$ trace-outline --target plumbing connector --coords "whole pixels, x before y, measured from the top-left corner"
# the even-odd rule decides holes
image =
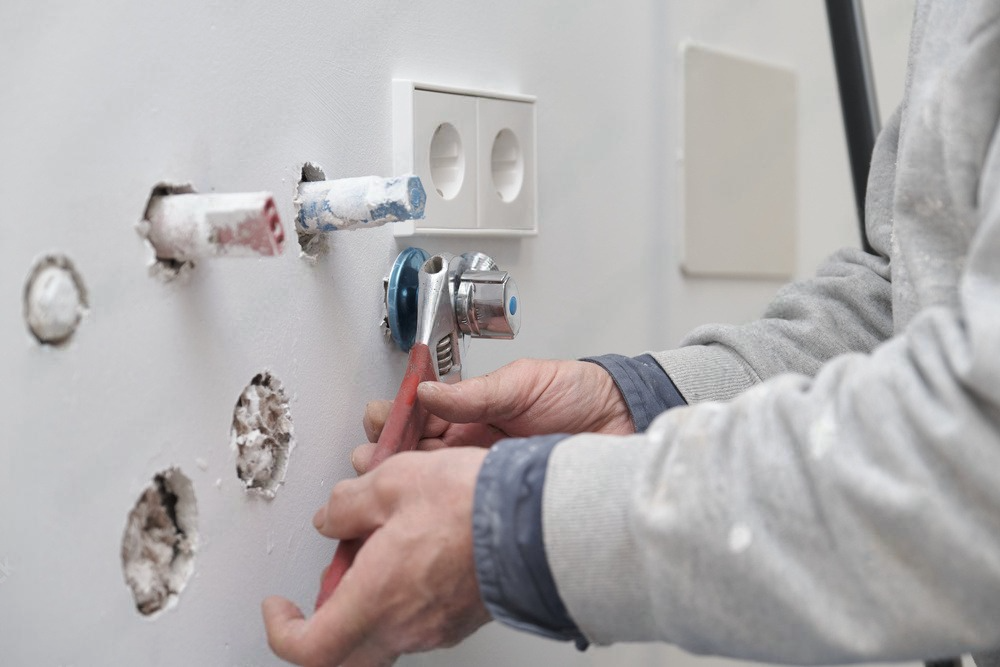
[[[298,208],[296,219],[297,229],[303,236],[361,227],[377,227],[387,223],[423,218],[426,201],[426,194],[419,176],[410,175],[388,178],[373,176],[320,181],[303,181],[299,185],[295,202]]]
[[[461,378],[462,360],[466,338],[512,339],[519,333],[521,313],[517,288],[513,279],[507,272],[500,270],[495,261],[483,253],[467,253],[457,256],[446,253],[430,256],[421,248],[407,248],[397,258],[386,284],[386,329],[401,350],[408,351],[417,342],[426,344],[430,349],[435,372],[441,381],[456,381]]]
[[[277,256],[283,251],[284,233],[272,195],[267,192],[239,193],[225,193],[165,192],[151,197],[146,210],[143,233],[154,249],[157,259],[184,262],[200,258],[226,256]]]

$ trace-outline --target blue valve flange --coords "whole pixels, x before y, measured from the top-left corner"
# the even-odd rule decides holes
[[[386,295],[387,315],[390,333],[393,340],[404,352],[409,352],[415,341],[419,282],[418,277],[419,269],[430,256],[424,249],[413,247],[409,247],[402,251],[395,261],[389,276]]]

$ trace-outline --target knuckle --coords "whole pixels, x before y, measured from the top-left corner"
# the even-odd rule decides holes
[[[397,478],[396,469],[398,466],[393,457],[385,461],[377,468],[373,471],[372,484],[372,490],[377,499],[384,501],[394,496],[398,493],[399,484]]]

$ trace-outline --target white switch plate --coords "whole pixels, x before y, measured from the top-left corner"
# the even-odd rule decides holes
[[[526,236],[537,234],[537,196],[535,118],[535,99],[529,96],[472,90],[395,80],[393,84],[393,149],[395,174],[414,173],[420,177],[428,194],[424,220],[395,223],[393,227],[397,236],[430,235],[475,236]]]
[[[683,269],[689,276],[787,278],[794,274],[796,265],[798,114],[796,76],[793,69],[693,44],[684,45],[683,162],[684,250]]]

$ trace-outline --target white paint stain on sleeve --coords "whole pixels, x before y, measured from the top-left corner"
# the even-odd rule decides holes
[[[822,459],[834,445],[838,437],[838,433],[834,411],[832,407],[828,407],[810,426],[808,439],[810,455],[817,460]]]
[[[750,546],[753,540],[753,533],[749,526],[743,523],[736,523],[731,528],[728,537],[728,545],[731,552],[738,554],[745,552]]]

